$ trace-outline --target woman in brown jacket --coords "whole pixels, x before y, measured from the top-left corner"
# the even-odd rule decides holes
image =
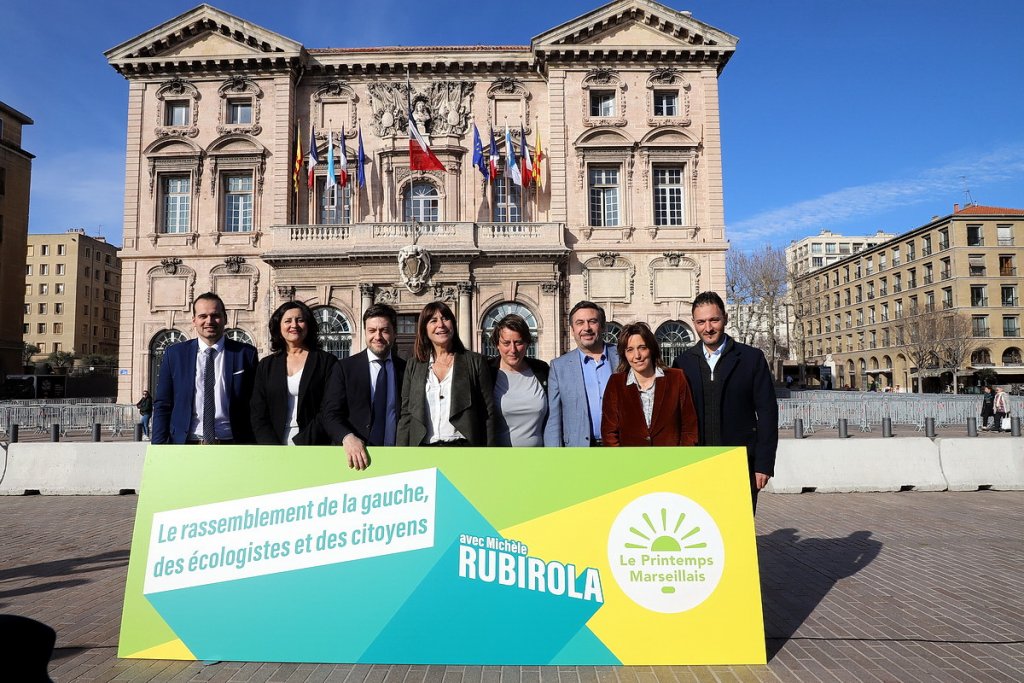
[[[681,370],[666,367],[661,359],[660,348],[653,333],[645,323],[632,323],[623,329],[618,340],[619,366],[609,381],[604,395],[602,409],[602,443],[606,446],[696,446],[698,437],[697,418],[687,380]]]

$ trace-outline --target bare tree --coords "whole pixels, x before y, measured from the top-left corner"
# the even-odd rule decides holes
[[[730,322],[734,336],[741,342],[760,348],[765,354],[771,367],[775,367],[779,359],[788,356],[788,338],[784,341],[779,329],[786,326],[785,304],[789,278],[784,251],[768,245],[750,253],[731,251],[727,254],[726,267],[727,286],[733,313]]]
[[[894,328],[896,346],[903,348],[908,358],[917,367],[918,385],[918,393],[923,393],[924,374],[935,374],[936,369],[940,367],[941,349],[940,345],[944,336],[942,316],[939,312],[932,310],[922,310],[914,308]]]
[[[953,377],[953,390],[955,394],[959,392],[958,379],[960,369],[977,346],[972,330],[972,325],[970,316],[964,313],[948,313],[943,315],[939,326],[940,338],[938,345],[938,355],[941,367],[951,372]]]

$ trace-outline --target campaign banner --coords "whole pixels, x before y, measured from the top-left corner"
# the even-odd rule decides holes
[[[372,449],[372,465],[365,471],[350,470],[341,447],[149,446],[129,562],[118,655],[123,658],[388,664],[567,665],[763,664],[766,658],[758,569],[745,449],[741,448],[636,448],[558,449],[408,448]]]

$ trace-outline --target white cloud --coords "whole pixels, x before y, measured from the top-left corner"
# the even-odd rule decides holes
[[[763,212],[728,225],[728,237],[735,243],[777,242],[800,237],[810,230],[814,231],[853,218],[868,218],[892,209],[926,202],[962,191],[965,176],[973,187],[1024,177],[1024,145],[1008,147],[978,156],[965,154],[965,160],[952,162],[933,168],[924,170],[914,176],[845,188],[817,197]]]

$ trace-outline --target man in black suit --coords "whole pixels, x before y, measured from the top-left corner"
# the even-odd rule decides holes
[[[374,304],[363,313],[363,327],[367,348],[363,351],[340,361],[325,399],[326,425],[333,442],[342,444],[351,468],[365,469],[370,462],[365,446],[395,446],[402,383],[407,363],[393,352],[397,329],[397,312],[387,304]]]
[[[698,416],[699,446],[746,446],[752,497],[755,510],[758,493],[773,475],[778,441],[778,408],[772,376],[763,353],[757,349],[737,342],[724,333],[728,318],[724,303],[717,293],[710,291],[698,294],[692,305],[692,320],[701,341],[675,358],[673,366],[683,370],[690,386]]]

